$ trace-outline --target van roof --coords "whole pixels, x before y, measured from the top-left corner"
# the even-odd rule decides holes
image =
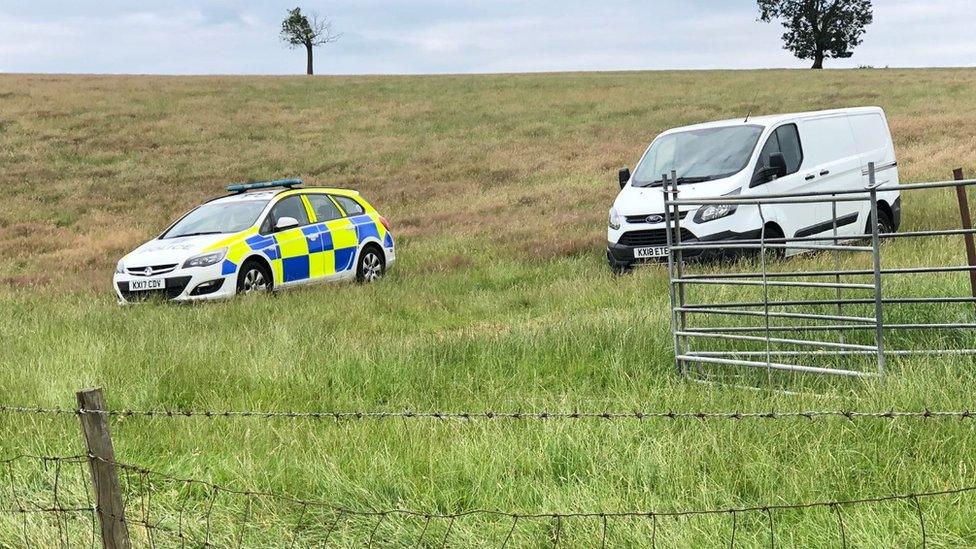
[[[674,128],[665,131],[661,135],[684,131],[720,127],[753,125],[770,126],[785,121],[813,118],[832,115],[844,115],[878,113],[883,116],[884,112],[881,107],[869,106],[805,112],[755,116],[749,116],[748,120],[744,117],[703,123]]]

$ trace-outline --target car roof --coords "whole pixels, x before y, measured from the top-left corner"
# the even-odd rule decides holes
[[[661,135],[686,131],[722,127],[758,125],[763,127],[775,125],[780,122],[834,115],[868,114],[875,113],[883,114],[883,110],[879,107],[855,107],[838,109],[767,115],[743,117],[703,123],[673,128],[661,133]]]
[[[280,195],[290,195],[299,194],[303,192],[319,194],[324,193],[353,197],[359,196],[359,192],[355,190],[335,187],[302,187],[298,188],[281,188],[269,190],[261,190],[246,192],[235,193],[211,199],[206,203],[228,203],[252,201],[266,201]]]

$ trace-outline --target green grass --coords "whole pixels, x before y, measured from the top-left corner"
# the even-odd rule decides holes
[[[973,407],[974,361],[966,357],[893,359],[882,382],[778,376],[775,384],[796,394],[692,383],[675,376],[665,271],[654,266],[621,278],[610,275],[602,260],[603,231],[617,165],[632,164],[654,134],[673,125],[728,116],[871,103],[887,108],[905,181],[945,179],[955,165],[976,168],[976,128],[966,107],[976,99],[976,71],[711,72],[384,78],[258,78],[0,77],[0,147],[7,204],[0,214],[0,403],[71,407],[76,389],[104,386],[111,407],[284,410],[642,410],[963,409]],[[159,471],[243,489],[276,492],[357,509],[403,508],[439,513],[492,509],[525,513],[703,509],[853,498],[976,485],[976,454],[971,420],[582,420],[520,421],[177,419],[131,417],[112,421],[118,459]],[[108,283],[116,258],[228,181],[280,175],[355,185],[393,221],[401,262],[380,285],[321,287],[209,305],[116,307]],[[911,501],[842,508],[846,537],[851,547],[918,546],[918,517]],[[84,451],[75,417],[0,415],[0,457],[20,453],[67,455]],[[976,546],[975,495],[921,499],[930,547]],[[829,509],[774,512],[777,547],[840,547],[836,515]],[[731,516],[659,520],[656,540],[660,547],[728,546]],[[957,239],[885,242],[885,266],[962,264],[964,255]],[[253,504],[245,546],[280,546],[301,510],[262,499]],[[956,219],[951,191],[933,191],[905,197],[905,228],[949,227]],[[151,503],[153,518],[171,522],[187,497],[191,531],[200,532],[207,494],[160,481]],[[512,523],[470,516],[451,525],[449,546],[498,546]],[[965,275],[892,278],[887,295],[966,295]],[[48,498],[53,472],[26,465],[12,468],[14,482],[0,486],[0,504],[10,507],[13,496]],[[230,496],[215,502],[212,541],[232,546],[247,502]],[[971,320],[966,305],[888,309],[888,322]],[[653,522],[646,518],[609,521],[608,546],[648,546]],[[415,545],[424,521],[390,517],[376,530],[376,546]],[[899,333],[889,343],[904,348],[973,345],[972,333]],[[560,527],[565,547],[600,546],[600,521],[568,519]],[[738,516],[737,546],[768,546],[768,518],[760,513]],[[520,523],[509,546],[551,546],[554,524],[547,520]],[[335,546],[363,546],[375,523],[344,519],[329,540]],[[30,515],[26,535],[38,546],[50,545],[57,532],[53,519]],[[23,545],[22,517],[0,513],[0,546]],[[335,515],[309,515],[302,545],[320,543]],[[694,302],[758,295],[712,287],[693,291]],[[804,269],[834,264],[831,256],[802,256],[777,267]],[[62,489],[79,497],[83,469],[66,475]],[[449,526],[432,522],[425,543],[437,547]],[[82,519],[70,527],[74,544],[87,543]],[[844,265],[864,267],[867,257],[850,257]],[[133,538],[145,546],[145,532],[134,525]],[[867,370],[869,359],[844,362]]]

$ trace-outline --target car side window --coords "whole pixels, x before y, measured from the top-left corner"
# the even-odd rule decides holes
[[[283,199],[273,206],[267,218],[260,229],[262,233],[272,232],[279,219],[286,217],[291,217],[297,220],[300,226],[308,225],[310,222],[303,202],[300,195],[293,195]]]
[[[343,196],[333,196],[347,214],[347,216],[353,216],[361,214],[365,212],[364,207],[355,200],[351,198]]]
[[[797,172],[802,162],[802,149],[796,124],[788,124],[778,128],[771,134],[762,150],[756,167],[757,171],[770,165],[769,160],[770,154],[779,153],[783,154],[787,167],[787,176]]]
[[[318,223],[326,222],[336,219],[341,218],[342,214],[331,199],[326,194],[309,194],[307,196],[314,212]]]

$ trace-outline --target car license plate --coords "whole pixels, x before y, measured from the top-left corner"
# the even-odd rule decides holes
[[[655,247],[650,247],[634,248],[634,258],[637,259],[649,258],[666,257],[668,254],[668,250],[666,246],[659,246]]]
[[[141,291],[165,289],[165,279],[159,278],[161,279],[150,279],[134,281],[129,281],[129,291]]]

